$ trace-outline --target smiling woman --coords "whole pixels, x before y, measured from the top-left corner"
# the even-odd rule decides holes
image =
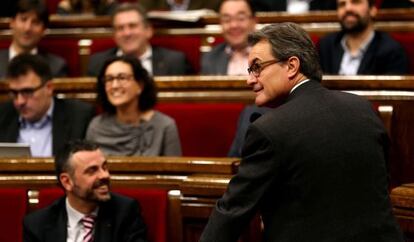
[[[153,110],[156,103],[156,89],[154,81],[136,58],[125,56],[109,59],[104,65],[98,77],[98,101],[102,106],[104,113],[94,118],[89,126],[86,138],[99,144],[104,152],[110,155],[158,156],[181,156],[181,148],[177,128],[174,120],[170,117],[160,112]]]

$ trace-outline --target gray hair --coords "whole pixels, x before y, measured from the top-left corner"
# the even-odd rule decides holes
[[[307,77],[314,80],[320,81],[322,78],[322,71],[319,62],[318,54],[312,41],[305,30],[297,24],[293,23],[276,23],[267,26],[249,35],[249,44],[254,45],[262,40],[266,40],[270,43],[272,50],[272,54],[277,60],[285,61],[289,59],[290,57],[295,56],[300,60],[300,66],[299,71]]]

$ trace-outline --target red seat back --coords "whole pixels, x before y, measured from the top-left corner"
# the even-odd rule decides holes
[[[393,38],[402,45],[404,49],[407,54],[409,61],[409,74],[414,74],[414,33],[410,32],[392,32],[390,33]]]
[[[1,212],[0,237],[0,242],[21,242],[23,237],[22,232],[22,222],[24,217],[26,213],[27,205],[27,194],[25,189],[18,188],[14,189],[4,188],[0,188],[0,204]]]
[[[147,235],[150,242],[167,242],[167,210],[168,196],[167,191],[156,189],[119,189],[114,189],[114,192],[136,199],[140,204],[142,211],[142,215],[147,226]],[[60,197],[64,195],[63,189],[58,188],[47,188],[39,190],[39,208],[47,206]]]
[[[241,103],[160,103],[157,107],[157,109],[175,119],[179,132],[183,154],[185,156],[212,157],[226,157],[234,137],[240,112],[244,108],[245,104]]]

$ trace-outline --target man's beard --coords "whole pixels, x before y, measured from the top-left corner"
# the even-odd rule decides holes
[[[92,188],[88,188],[88,189],[82,192],[80,188],[77,184],[74,184],[73,192],[75,196],[76,196],[80,198],[85,201],[97,203],[102,202],[108,201],[110,198],[110,194],[108,191],[108,194],[104,196],[99,196],[99,195],[95,193],[95,188],[96,189],[103,185],[107,185],[109,191],[110,186],[110,180],[108,179],[102,179],[97,181],[93,184]]]
[[[341,19],[340,24],[343,32],[344,32],[347,34],[357,34],[362,32],[367,29],[367,28],[369,24],[369,17],[362,17],[356,14],[352,13],[348,13]],[[348,26],[343,22],[345,22],[344,19],[348,16],[354,16],[357,20],[355,24],[350,26]]]

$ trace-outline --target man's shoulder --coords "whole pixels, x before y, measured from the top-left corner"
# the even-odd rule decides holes
[[[225,54],[225,50],[227,45],[224,41],[223,43],[221,43],[213,47],[209,52],[205,53],[206,58],[207,57],[220,55]]]
[[[71,99],[61,99],[55,98],[55,104],[57,108],[63,107],[67,109],[76,109],[85,110],[89,110],[93,109],[93,106],[90,104],[79,100]]]
[[[14,106],[12,102],[11,101],[8,101],[0,103],[0,108],[1,112],[0,113],[0,117],[4,116],[4,117],[8,118],[12,118],[12,116],[14,116],[18,115],[17,111]],[[11,114],[13,113],[14,115]]]
[[[392,49],[402,49],[402,48],[401,44],[391,37],[391,35],[385,32],[380,31],[376,31],[375,34],[374,41],[378,41],[378,46],[382,47],[379,49],[387,49],[385,48]]]
[[[117,48],[112,48],[97,52],[91,55],[91,60],[101,60],[101,58],[106,58],[102,60],[105,61],[105,59],[111,57],[116,56]]]
[[[65,197],[61,197],[48,206],[42,208],[30,213],[25,216],[24,221],[27,224],[40,224],[45,225],[51,223],[52,223],[57,219],[58,215],[64,212],[65,207]]]
[[[157,54],[161,56],[168,57],[184,58],[185,56],[185,54],[184,53],[180,51],[167,48],[163,47],[156,46],[152,46],[152,48],[153,54]]]
[[[320,39],[320,46],[323,47],[326,45],[330,44],[330,45],[338,43],[340,43],[341,38],[342,40],[343,33],[339,31],[340,32],[336,32],[328,34]]]

